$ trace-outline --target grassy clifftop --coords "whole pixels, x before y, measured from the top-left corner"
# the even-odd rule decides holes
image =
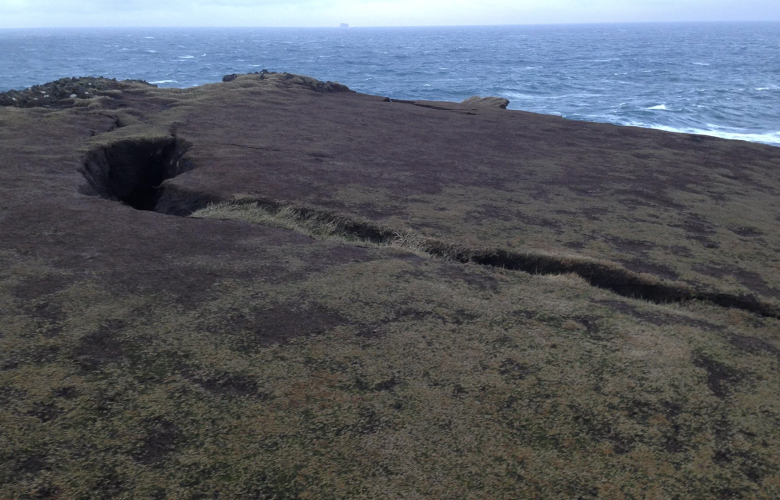
[[[754,144],[566,120],[463,103],[398,102],[291,75],[260,73],[192,89],[158,89],[136,82],[94,82],[90,94],[32,107],[0,107],[0,498],[611,498],[775,498],[780,495],[780,319],[779,225],[780,149]]]

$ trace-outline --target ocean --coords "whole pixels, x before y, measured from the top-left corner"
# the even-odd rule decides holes
[[[0,30],[0,90],[18,89],[68,76],[103,76],[121,79],[142,79],[163,87],[187,87],[220,81],[224,74],[270,70],[303,74],[348,85],[352,90],[395,98],[458,101],[474,95],[507,97],[511,108],[556,115],[566,118],[702,134],[780,145],[780,23],[682,23],[678,24],[635,24],[394,28],[305,28],[79,29]]]

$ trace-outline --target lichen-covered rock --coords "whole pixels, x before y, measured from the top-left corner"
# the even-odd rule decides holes
[[[121,83],[115,79],[109,79],[101,77],[73,77],[71,78],[64,78],[41,85],[36,85],[23,90],[11,90],[0,94],[0,106],[31,107],[64,107],[73,103],[73,99],[90,99],[102,91],[118,89]],[[154,86],[144,81],[138,80],[125,80],[124,83],[131,83]]]
[[[471,105],[478,107],[485,108],[493,108],[506,109],[509,103],[509,100],[504,98],[491,96],[487,97],[473,96],[463,101],[462,104],[466,104]]]

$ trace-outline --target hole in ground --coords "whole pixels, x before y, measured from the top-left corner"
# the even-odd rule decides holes
[[[127,139],[94,149],[88,153],[80,170],[88,182],[81,190],[82,194],[97,195],[107,199],[120,202],[139,210],[154,211],[162,194],[160,187],[164,181],[194,168],[194,164],[183,157],[191,146],[187,141],[173,137]]]

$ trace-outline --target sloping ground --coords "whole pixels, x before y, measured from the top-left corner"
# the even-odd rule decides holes
[[[261,73],[189,90],[163,90],[133,82],[69,80],[58,85],[90,86],[96,90],[23,109],[17,103],[0,111],[0,498],[777,498],[780,494],[780,274],[777,263],[780,246],[780,149],[754,144],[571,121],[473,104],[402,102],[347,92],[343,87],[293,75]]]

